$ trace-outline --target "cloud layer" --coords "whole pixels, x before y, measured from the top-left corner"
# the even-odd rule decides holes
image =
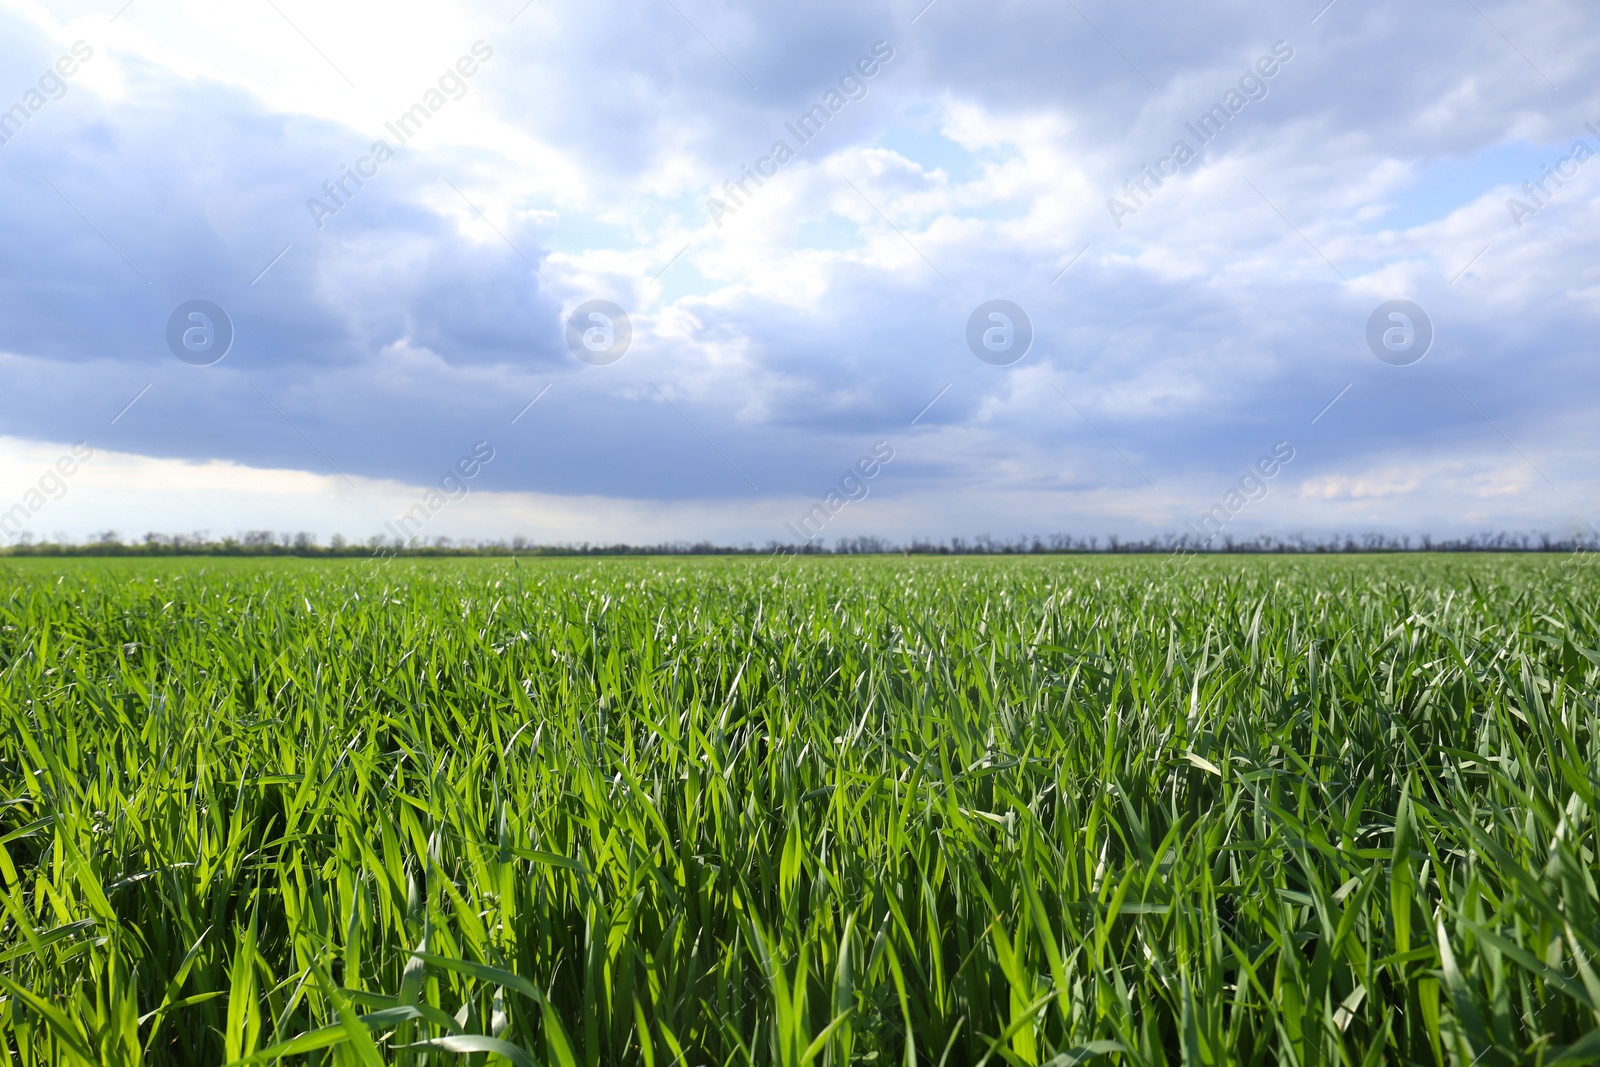
[[[1576,0],[1543,5],[1220,4],[782,4],[755,10],[702,0],[650,4],[241,5],[138,0],[122,9],[0,2],[0,110],[0,212],[8,255],[0,259],[0,432],[21,443],[82,441],[167,473],[226,470],[287,526],[366,535],[389,517],[379,499],[341,511],[286,470],[344,487],[422,484],[476,440],[499,450],[471,525],[498,532],[514,521],[596,541],[697,535],[766,542],[876,441],[891,441],[897,459],[827,535],[1175,531],[1213,505],[1262,452],[1289,441],[1297,454],[1268,496],[1238,515],[1239,530],[1572,528],[1596,514],[1596,359],[1600,150],[1600,18]],[[165,336],[173,309],[196,298],[224,307],[236,334],[225,360],[200,368],[174,358]],[[1368,350],[1368,317],[1395,298],[1423,307],[1435,335],[1424,359],[1395,367]],[[980,361],[967,343],[973,309],[995,298],[1019,304],[1032,324],[1032,347],[1007,367]],[[596,298],[625,308],[633,337],[622,360],[596,367],[569,348],[566,316]],[[84,490],[84,529],[116,525],[132,504]],[[190,489],[172,488],[171,529],[202,524]]]

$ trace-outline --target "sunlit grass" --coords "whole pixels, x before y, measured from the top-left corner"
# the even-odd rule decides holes
[[[605,1064],[1212,1063],[1291,1064],[1589,1062],[1600,1056],[1600,922],[1594,817],[1600,760],[1595,569],[1543,558],[1204,559],[1173,568],[1155,559],[471,562],[9,561],[0,564],[0,1059],[25,1063],[478,1062]]]

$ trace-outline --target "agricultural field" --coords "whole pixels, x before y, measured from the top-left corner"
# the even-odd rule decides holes
[[[677,1064],[1550,1064],[1600,1061],[1600,921],[1595,814],[1600,786],[1600,568],[1579,557],[1420,556],[1163,558],[299,561],[295,560],[0,560],[0,1063]]]

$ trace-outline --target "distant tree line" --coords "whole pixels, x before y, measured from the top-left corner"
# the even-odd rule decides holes
[[[671,555],[676,556],[759,555],[850,555],[873,554],[940,555],[1151,554],[1317,554],[1427,552],[1526,552],[1566,553],[1600,551],[1600,535],[1557,537],[1546,533],[1498,532],[1451,538],[1374,533],[1315,536],[1300,535],[1220,536],[1207,543],[1189,534],[1139,539],[1061,534],[1019,536],[1008,540],[985,535],[936,541],[916,538],[904,544],[874,536],[841,537],[829,548],[820,539],[795,545],[771,540],[764,545],[718,545],[707,541],[646,544],[537,544],[526,538],[479,540],[442,537],[405,541],[377,534],[360,543],[336,534],[325,546],[314,533],[257,530],[217,539],[204,530],[189,534],[147,533],[141,540],[127,540],[109,529],[79,543],[36,541],[27,533],[0,553],[12,556],[256,556],[359,558],[538,555],[543,556]]]

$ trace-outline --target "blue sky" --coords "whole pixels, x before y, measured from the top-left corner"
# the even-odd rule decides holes
[[[33,537],[271,528],[366,539],[410,506],[480,440],[494,448],[466,495],[431,516],[425,535],[603,541],[778,541],[879,440],[893,448],[866,495],[830,518],[826,538],[1182,532],[1281,441],[1294,452],[1229,533],[1575,531],[1598,519],[1596,358],[1600,149],[1600,14],[1575,0],[1528,7],[1475,0],[1212,5],[939,1],[741,6],[716,1],[352,4],[0,1],[0,512],[21,500],[74,441],[95,451],[25,523]],[[1031,320],[1032,347],[1004,367],[980,360],[968,346],[968,318],[988,300],[1010,300]],[[1435,333],[1425,357],[1398,367],[1368,349],[1368,318],[1391,299],[1421,306]],[[235,334],[225,358],[197,367],[168,348],[168,318],[193,299],[221,306]],[[569,346],[568,318],[596,299],[621,307],[633,334],[623,358],[597,366]],[[782,141],[794,152],[756,185],[746,175]],[[828,122],[803,144],[790,128],[819,104]],[[1228,122],[1204,145],[1191,128],[1216,105]],[[1195,154],[1129,190],[1183,141]],[[427,120],[404,144],[391,127],[415,107]]]

